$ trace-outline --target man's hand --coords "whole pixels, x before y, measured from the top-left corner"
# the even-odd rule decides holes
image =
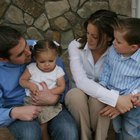
[[[25,121],[30,121],[34,119],[38,116],[42,109],[40,108],[42,107],[36,106],[22,106],[20,107],[15,107],[11,110],[11,114],[10,114],[12,119],[17,119]]]
[[[53,95],[49,89],[48,88],[46,83],[44,82],[40,83],[40,84],[43,88],[40,92],[39,90],[39,94],[37,95],[31,93],[32,102],[30,102],[34,105],[42,105],[40,106],[45,105],[53,105],[57,103],[59,99],[60,96],[58,95]]]
[[[117,109],[108,105],[108,106],[105,107],[99,112],[101,116],[107,116],[111,118],[112,119],[118,116],[120,113]]]
[[[124,112],[130,111],[131,108],[133,108],[132,98],[133,98],[131,94],[127,95],[125,95],[119,96],[116,107],[121,113],[126,113]]]

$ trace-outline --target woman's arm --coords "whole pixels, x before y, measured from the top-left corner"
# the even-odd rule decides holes
[[[109,83],[110,78],[112,71],[111,67],[110,66],[110,62],[112,58],[111,58],[109,53],[111,52],[109,50],[107,54],[107,55],[104,61],[103,67],[101,73],[99,77],[99,84],[100,84],[105,87],[107,87]]]
[[[81,50],[77,49],[80,47],[80,43],[75,40],[69,44],[68,50],[69,54],[70,66],[71,72],[77,87],[84,91],[87,94],[95,98],[96,98],[102,102],[109,105],[114,106],[112,107],[116,106],[117,100],[119,95],[117,94],[119,93],[112,93],[113,91],[108,90],[100,85],[94,81],[88,78],[84,69],[84,67],[82,63],[81,64],[80,56],[80,52]]]
[[[87,77],[86,72],[82,63],[81,64],[80,56],[80,52],[81,50],[77,49],[80,47],[80,43],[75,40],[69,44],[69,45],[68,49],[70,62],[70,66],[71,72],[77,87],[84,91],[88,95],[98,99],[99,100],[104,103],[114,107],[116,106],[117,107],[119,111],[124,112],[128,110],[133,107],[131,102],[131,98],[130,98],[123,96],[119,96],[119,94],[118,92],[113,90],[109,90],[103,87],[99,84],[92,80]]]

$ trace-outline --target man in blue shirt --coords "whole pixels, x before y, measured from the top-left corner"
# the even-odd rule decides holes
[[[20,76],[24,70],[26,65],[31,61],[31,52],[25,40],[20,33],[16,30],[10,27],[6,26],[0,26],[0,115],[1,113],[0,122],[0,127],[7,126],[14,136],[16,140],[40,140],[41,138],[41,131],[40,126],[36,120],[36,118],[42,109],[38,106],[23,106],[23,100],[25,95],[25,91],[24,90],[19,84],[19,80]],[[78,140],[78,134],[76,126],[74,120],[66,109],[63,109],[59,114],[48,123],[48,128],[50,135],[53,140]],[[43,84],[44,88],[44,95],[39,97],[40,100],[38,105],[42,104],[51,103],[49,97],[45,96],[45,92],[48,92],[47,86]]]

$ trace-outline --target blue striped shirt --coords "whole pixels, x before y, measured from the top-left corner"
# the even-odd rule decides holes
[[[102,73],[101,74],[99,79],[100,83],[100,84],[110,89],[112,89],[116,90],[120,92],[120,95],[125,94],[129,94],[131,93],[139,87],[140,87],[140,49],[139,49],[132,55],[128,57],[124,57],[116,52],[114,48],[115,47],[111,47],[108,51],[108,55],[107,56],[104,64]]]

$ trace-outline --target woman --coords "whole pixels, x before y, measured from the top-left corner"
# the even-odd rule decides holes
[[[65,103],[68,108],[74,117],[77,123],[80,132],[81,140],[89,140],[93,139],[93,134],[92,132],[96,131],[95,136],[95,140],[105,140],[107,136],[107,133],[109,125],[109,118],[105,117],[98,116],[100,110],[107,104],[113,107],[117,107],[118,110],[122,113],[126,112],[132,108],[131,97],[127,96],[119,96],[117,92],[108,90],[104,88],[98,84],[98,78],[100,74],[104,60],[106,56],[108,47],[111,45],[114,38],[113,33],[113,25],[116,24],[117,16],[115,13],[107,10],[99,10],[91,15],[87,20],[84,25],[87,34],[86,35],[87,38],[86,43],[82,48],[81,41],[82,43],[81,39],[75,40],[71,42],[68,49],[69,51],[70,63],[70,67],[75,84],[77,88],[71,89],[66,96]],[[111,93],[114,92],[114,94]]]

